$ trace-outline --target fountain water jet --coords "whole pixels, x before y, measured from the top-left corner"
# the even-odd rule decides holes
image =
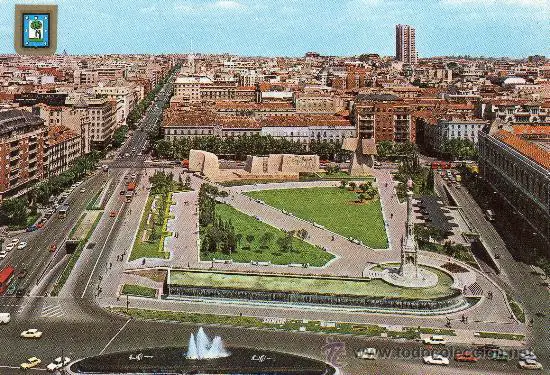
[[[202,328],[200,327],[196,335],[192,334],[190,335],[188,348],[186,356],[187,359],[193,360],[212,359],[228,357],[231,354],[225,350],[223,342],[220,336],[216,336],[212,342]]]

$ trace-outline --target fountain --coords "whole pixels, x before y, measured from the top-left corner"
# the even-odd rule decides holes
[[[228,357],[231,354],[225,350],[223,342],[220,336],[217,336],[211,341],[201,326],[196,335],[192,334],[190,335],[188,348],[186,356],[187,359],[194,360],[215,359]]]

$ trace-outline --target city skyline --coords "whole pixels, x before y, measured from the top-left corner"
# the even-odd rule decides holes
[[[318,0],[299,2],[292,0],[278,0],[265,4],[256,0],[243,0],[175,1],[167,3],[139,1],[130,3],[126,0],[116,3],[100,0],[91,5],[80,0],[59,1],[59,31],[58,54],[65,50],[70,54],[145,53],[155,54],[196,52],[207,53],[225,53],[254,56],[301,56],[308,51],[316,51],[324,55],[350,56],[365,53],[378,53],[385,56],[393,56],[395,52],[395,24],[409,24],[417,29],[417,48],[420,58],[434,56],[463,55],[497,57],[524,57],[536,54],[550,54],[546,42],[550,38],[548,14],[550,4],[543,0],[508,0],[501,2],[490,0],[426,0],[411,6],[404,1],[356,0],[343,1],[337,4],[326,4]],[[1,0],[0,7],[7,10],[0,13],[0,32],[7,37],[0,38],[0,53],[13,53],[13,0]],[[174,23],[165,22],[173,17]]]

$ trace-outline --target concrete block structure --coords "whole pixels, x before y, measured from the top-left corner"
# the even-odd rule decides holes
[[[219,173],[219,163],[218,158],[215,154],[208,152],[200,150],[190,150],[189,159],[189,171],[194,172],[198,172],[210,178],[216,178]]]

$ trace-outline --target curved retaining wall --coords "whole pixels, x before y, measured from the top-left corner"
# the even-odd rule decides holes
[[[217,298],[239,300],[284,302],[298,304],[318,304],[335,306],[375,308],[382,309],[412,310],[423,311],[437,311],[453,309],[462,305],[467,306],[467,302],[458,290],[453,296],[444,298],[431,300],[409,300],[393,298],[381,298],[365,297],[345,295],[330,295],[260,291],[217,288],[183,286],[179,285],[165,285],[165,293],[169,296],[179,296],[205,298]]]

